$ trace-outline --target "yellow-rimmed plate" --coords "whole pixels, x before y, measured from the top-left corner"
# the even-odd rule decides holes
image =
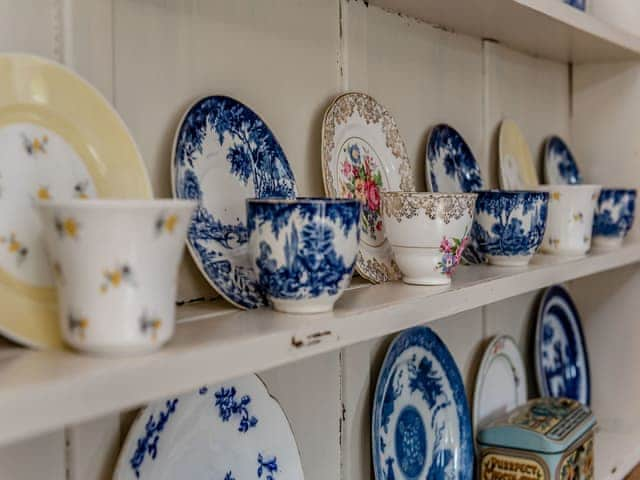
[[[63,66],[35,56],[10,54],[0,56],[0,333],[14,341],[33,347],[56,347],[62,345],[58,327],[57,306],[53,278],[40,237],[40,222],[35,206],[38,200],[100,197],[115,198],[152,198],[149,178],[139,151],[121,118],[99,92],[76,74]]]
[[[518,125],[512,120],[506,119],[501,124],[499,136],[499,150],[500,184],[502,189],[509,190],[514,190],[529,189],[539,185],[539,179],[534,164],[530,148]]]

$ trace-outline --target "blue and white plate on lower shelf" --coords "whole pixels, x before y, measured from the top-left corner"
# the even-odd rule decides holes
[[[239,308],[255,308],[266,304],[251,266],[247,250],[248,234],[246,223],[245,202],[246,198],[294,198],[296,194],[295,179],[283,150],[272,132],[260,117],[249,108],[236,100],[223,96],[212,96],[201,99],[189,108],[181,122],[174,141],[172,168],[172,185],[174,197],[199,201],[188,234],[188,247],[199,269],[212,286],[226,299]]]
[[[559,136],[551,136],[546,140],[544,165],[546,182],[552,185],[575,184],[582,184],[583,180],[573,155],[567,144]]]
[[[474,466],[474,450],[470,417],[465,391],[461,376],[454,360],[442,340],[428,327],[415,327],[402,333],[395,338],[388,350],[377,383],[374,400],[372,427],[372,445],[375,480],[452,479],[464,480],[473,478]]]
[[[254,374],[216,385],[205,386],[194,392],[156,402],[143,409],[131,428],[119,458],[113,480],[123,480],[302,480],[303,474],[299,452],[287,418],[277,401],[270,396],[261,380]]]
[[[569,294],[563,287],[556,285],[548,289],[544,295],[538,313],[535,336],[534,356],[537,382],[541,396],[564,397],[576,400],[586,405],[590,405],[590,376],[587,352],[579,315],[575,306]]]

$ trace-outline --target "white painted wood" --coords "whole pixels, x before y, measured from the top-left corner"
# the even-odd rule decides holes
[[[120,417],[117,413],[108,416],[72,426],[67,429],[68,450],[67,463],[69,474],[67,480],[108,480],[112,477],[113,467],[118,455],[120,446]]]
[[[52,59],[61,60],[63,47],[62,42],[63,0],[0,0],[0,51],[25,52],[40,55]]]
[[[640,52],[640,38],[566,5],[558,0],[448,0],[444,2],[440,0],[370,0],[373,4],[419,18],[447,29],[478,37],[497,40],[515,49],[546,58],[575,63],[637,59]]]
[[[411,162],[414,182],[418,190],[425,190],[425,155],[427,135],[431,127],[442,122],[449,123],[460,131],[477,156],[481,156],[483,149],[482,112],[482,45],[479,39],[445,32],[423,22],[390,14],[378,8],[364,6],[362,2],[351,2],[345,3],[343,10],[347,16],[345,32],[347,36],[347,89],[368,92],[389,109],[394,116],[406,145]]]
[[[259,373],[260,377],[264,380],[270,392],[281,404],[290,422],[300,450],[305,480],[339,479],[339,420],[341,416],[340,387],[340,366],[339,353],[335,351],[278,368]]]
[[[243,312],[237,311],[216,316],[207,315],[206,306],[189,308],[199,320],[180,325],[173,341],[161,351],[151,355],[131,358],[100,358],[65,352],[38,352],[19,350],[7,353],[7,358],[0,369],[0,444],[140,404],[154,399],[194,388],[204,382],[217,381],[260,369],[274,367],[404,329],[417,324],[438,319],[563,281],[584,276],[640,261],[640,242],[632,242],[618,251],[592,254],[582,259],[569,261],[547,256],[539,256],[530,267],[520,269],[480,266],[460,268],[452,287],[419,287],[394,283],[350,290],[338,303],[335,312],[308,316],[285,315],[266,309]]]
[[[497,137],[500,124],[503,119],[510,118],[518,123],[531,149],[540,180],[543,181],[541,156],[545,139],[553,133],[568,139],[570,130],[570,97],[569,66],[565,64],[536,58],[508,49],[503,46],[490,42],[485,42],[486,120],[486,139],[485,159],[489,159],[489,166],[481,165],[489,178],[491,187],[498,187]]]
[[[5,480],[28,480],[41,479],[64,480],[66,475],[65,464],[65,432],[61,430],[56,432],[40,436],[36,438],[6,446],[0,449],[0,479]]]

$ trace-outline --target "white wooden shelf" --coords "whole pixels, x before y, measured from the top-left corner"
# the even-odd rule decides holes
[[[638,463],[640,456],[640,425],[635,424],[635,429],[629,428],[622,429],[618,428],[612,430],[606,427],[602,427],[597,430],[595,440],[595,474],[594,478],[604,480],[619,480],[624,478]]]
[[[423,20],[446,29],[477,37],[495,40],[530,54],[564,62],[583,63],[640,59],[640,38],[565,4],[558,0],[371,0],[371,4]]]
[[[180,309],[180,321],[175,338],[161,351],[145,356],[118,358],[91,357],[64,351],[31,351],[19,348],[0,349],[0,444],[6,443],[124,409],[135,407],[151,400],[196,388],[204,383],[220,381],[251,372],[259,371],[391,333],[557,283],[624,266],[640,261],[640,241],[634,240],[614,252],[594,252],[583,258],[570,260],[542,255],[536,256],[529,267],[509,268],[486,266],[460,267],[450,287],[422,287],[405,285],[399,282],[374,286],[362,283],[354,285],[338,303],[335,312],[308,316],[287,315],[265,309],[243,312],[217,302],[185,306]]]

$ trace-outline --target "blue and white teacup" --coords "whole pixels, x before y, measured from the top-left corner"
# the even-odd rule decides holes
[[[613,189],[607,188],[601,190],[598,200],[595,212],[592,235],[592,240],[595,246],[609,248],[619,246],[631,228],[633,223],[635,210],[635,203],[637,192],[635,189]]]
[[[475,219],[472,234],[480,252],[485,255],[491,264],[506,266],[520,266],[527,265],[542,243],[546,228],[549,194],[545,192],[523,191],[505,191],[493,190],[477,192]]]
[[[317,313],[331,310],[350,282],[358,252],[359,238],[360,202],[356,200],[313,198],[288,199],[247,199],[247,221],[249,237],[249,256],[261,287],[267,298],[276,310],[291,313]]]

